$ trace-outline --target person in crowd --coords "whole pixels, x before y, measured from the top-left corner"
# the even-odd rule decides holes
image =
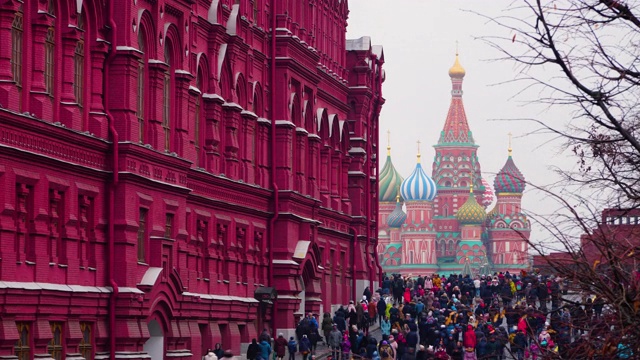
[[[298,349],[298,345],[293,336],[291,336],[287,345],[289,356],[289,360],[295,360],[295,354],[297,353]]]
[[[260,349],[260,347],[255,338],[253,340],[252,338],[252,343],[248,346],[247,351],[247,359],[250,360],[256,360],[258,356]]]
[[[342,339],[342,333],[338,329],[336,324],[333,324],[333,328],[331,332],[327,335],[327,342],[331,351],[333,359],[338,359],[339,357]]]
[[[311,343],[307,335],[303,335],[301,341],[300,339],[299,350],[302,355],[303,359],[303,360],[307,360],[308,357],[312,350]]]
[[[221,343],[216,343],[214,348],[213,351],[213,352],[218,358],[219,359],[223,358],[224,354],[224,349],[223,351]]]
[[[260,349],[259,353],[258,354],[258,360],[270,360],[270,355],[272,351],[270,342],[266,340],[262,340],[259,345]]]
[[[288,342],[284,336],[283,333],[279,333],[278,336],[274,342],[274,351],[276,355],[277,360],[284,360],[285,354],[286,356],[286,351],[288,346]]]

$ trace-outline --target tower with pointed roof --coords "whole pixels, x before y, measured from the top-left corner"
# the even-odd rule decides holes
[[[395,209],[397,196],[400,194],[400,186],[404,179],[396,169],[393,164],[391,157],[390,135],[390,131],[387,131],[388,139],[386,160],[382,169],[379,175],[379,219],[382,224],[386,224],[388,215]],[[399,198],[400,203],[403,203],[403,199]]]
[[[476,144],[467,119],[462,99],[462,83],[466,73],[456,52],[454,64],[448,71],[452,84],[450,107],[436,145],[431,178],[422,168],[418,141],[418,161],[412,173],[404,181],[391,162],[389,148],[385,165],[380,176],[380,222],[379,245],[380,263],[387,272],[416,275],[436,273],[443,274],[453,273],[476,274],[497,271],[517,271],[528,267],[528,261],[526,240],[530,232],[530,224],[520,207],[525,184],[524,177],[513,161],[511,144],[509,140],[509,156],[504,166],[498,173],[494,182],[495,194],[489,182],[482,179]],[[494,194],[497,201],[493,208]]]
[[[457,52],[454,63],[448,72],[452,83],[451,100],[444,126],[441,132],[437,143],[434,147],[436,152],[433,163],[433,177],[438,189],[438,196],[435,202],[434,225],[438,232],[437,241],[438,255],[442,262],[452,263],[456,254],[457,244],[460,239],[460,226],[455,216],[460,206],[465,203],[473,184],[475,194],[479,196],[484,192],[481,176],[481,169],[477,154],[478,145],[476,145],[468,123],[462,97],[462,85],[466,72],[460,63]]]
[[[434,204],[433,202],[437,195],[437,186],[431,177],[425,173],[421,163],[420,142],[418,141],[418,149],[416,166],[412,174],[403,181],[400,189],[401,195],[405,200],[407,216],[406,223],[400,235],[400,241],[402,245],[402,262],[406,270],[414,272],[437,269],[437,260],[435,242],[436,234],[432,223]]]
[[[387,228],[390,230],[379,233],[377,249],[379,254],[388,253],[387,247],[391,242],[399,240],[400,224],[396,224],[399,218],[398,208],[403,214],[402,209],[404,202],[400,195],[400,187],[404,179],[396,169],[393,164],[391,157],[391,133],[387,130],[387,156],[383,167],[379,174],[379,204],[378,219],[380,227],[384,229],[389,222],[389,217],[395,213],[395,219],[394,226]],[[407,218],[405,213],[402,223]],[[392,238],[392,233],[394,233],[396,238]]]
[[[531,230],[531,223],[523,212],[521,206],[522,197],[526,184],[525,178],[516,165],[512,157],[511,135],[509,140],[508,157],[502,169],[497,173],[494,184],[497,201],[494,207],[489,213],[487,222],[488,236],[491,240],[491,246],[489,250],[489,256],[494,269],[510,269],[525,268],[528,261],[528,241]]]

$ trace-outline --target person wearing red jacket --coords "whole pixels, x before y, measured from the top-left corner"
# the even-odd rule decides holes
[[[472,325],[467,325],[467,329],[464,333],[463,338],[463,346],[466,348],[473,348],[475,349],[477,342],[477,338],[473,328]]]

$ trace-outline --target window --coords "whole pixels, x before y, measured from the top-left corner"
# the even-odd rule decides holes
[[[18,360],[30,360],[30,345],[31,341],[30,336],[30,328],[28,323],[22,322],[17,322],[16,324],[17,326],[19,337],[14,349],[16,356]]]
[[[51,322],[50,325],[52,334],[52,338],[49,343],[47,347],[48,352],[54,360],[62,360],[62,323],[58,322]]]
[[[196,86],[200,91],[196,98],[195,111],[194,137],[194,145],[196,153],[196,161],[195,163],[196,167],[201,167],[201,161],[200,132],[201,134],[200,128],[201,106],[201,95],[203,90],[202,83],[202,75],[199,70],[196,80]]]
[[[145,66],[146,56],[144,55],[146,48],[144,33],[142,29],[139,29],[138,34],[138,40],[139,50],[144,54],[138,61],[137,95],[137,102],[136,115],[138,119],[139,132],[138,137],[139,143],[143,144],[145,140],[145,124],[144,120],[145,116],[144,106],[145,106],[144,100],[145,92]]]
[[[33,229],[32,221],[34,217],[34,201],[33,186],[19,183],[16,183],[16,211],[15,216],[17,232],[17,243],[23,242],[24,250],[24,254],[27,261],[35,261],[36,256],[35,239],[32,233]]]
[[[258,0],[254,0],[252,1],[253,15],[253,19],[256,24],[259,22],[258,15],[259,17],[259,9]]]
[[[13,79],[17,86],[21,88],[22,82],[22,59],[23,37],[23,16],[22,12],[17,12],[14,17],[12,28],[12,46],[11,67]]]
[[[55,48],[55,32],[53,27],[50,27],[47,32],[45,43],[45,70],[44,68],[45,91],[48,95],[53,96],[54,94],[54,82],[55,60],[54,56]]]
[[[80,322],[80,328],[82,335],[82,339],[78,347],[78,350],[82,355],[85,360],[93,360],[92,337],[92,328],[91,323],[85,322]]]
[[[169,239],[172,238],[173,230],[174,218],[174,214],[170,213],[167,213],[166,215],[165,228],[165,232],[164,237]]]
[[[164,148],[165,152],[170,152],[170,136],[171,132],[170,125],[170,115],[171,109],[170,105],[171,99],[171,61],[170,44],[167,40],[165,47],[165,61],[169,66],[168,70],[164,75],[163,102],[163,119],[162,124],[164,135]]]
[[[52,189],[49,189],[49,230],[50,234],[49,245],[49,251],[50,261],[53,262],[57,260],[61,263],[66,263],[64,244],[62,237],[63,224],[64,220],[64,192]]]
[[[139,224],[137,236],[137,243],[138,249],[137,254],[139,262],[146,262],[146,256],[145,247],[147,231],[146,230],[146,226],[148,211],[148,209],[144,208],[139,208]]]
[[[54,16],[56,15],[55,11],[55,7],[54,2],[56,0],[48,0],[47,9],[48,14]]]
[[[74,54],[74,81],[73,85],[74,95],[77,103],[80,108],[84,107],[83,106],[84,77],[84,42],[82,39],[77,42]]]

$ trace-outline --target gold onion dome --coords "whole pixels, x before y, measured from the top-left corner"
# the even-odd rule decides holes
[[[455,61],[453,66],[449,69],[449,76],[453,78],[462,78],[465,76],[466,72],[464,68],[460,65],[459,58],[458,54],[456,53]]]
[[[487,215],[483,206],[478,203],[473,193],[473,187],[471,187],[469,196],[467,200],[458,210],[456,214],[457,219],[461,225],[478,225],[482,224],[485,220]]]

